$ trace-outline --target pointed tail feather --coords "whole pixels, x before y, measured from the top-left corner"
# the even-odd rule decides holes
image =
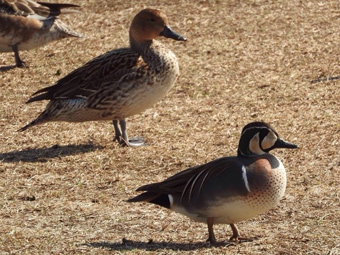
[[[48,100],[51,98],[46,98],[49,96],[48,93],[41,94],[36,96],[33,95],[35,95],[40,93],[42,92],[44,91],[42,89],[41,92],[40,91],[40,90],[36,92],[31,96],[34,96],[34,97],[33,97],[26,101],[26,105],[27,104],[37,101],[44,100]]]
[[[40,124],[42,124],[38,122],[41,122],[37,119],[33,121],[21,128],[16,131],[18,132],[22,132],[35,125]]]
[[[28,124],[16,131],[21,132],[22,132],[33,126],[42,124],[48,122],[48,116],[49,116],[48,112],[44,111],[37,117],[37,118]]]

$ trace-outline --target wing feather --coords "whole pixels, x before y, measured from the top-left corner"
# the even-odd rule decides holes
[[[157,193],[164,194],[170,194],[180,196],[181,200],[187,195],[189,200],[191,199],[193,194],[193,190],[197,189],[200,191],[202,190],[202,186],[211,178],[217,176],[224,171],[228,171],[229,167],[233,162],[232,158],[220,158],[205,164],[201,165],[190,168],[176,174],[170,177],[162,182],[146,185],[141,187],[136,190],[139,191],[144,191]]]
[[[81,67],[73,71],[58,81],[55,85],[41,89],[34,93],[32,98],[27,101],[27,103],[43,100],[49,100],[68,99],[96,97],[96,94],[103,93],[111,93],[114,91],[126,81],[125,84],[134,79],[139,75],[140,69],[147,69],[146,64],[137,53],[133,52],[127,48],[122,48],[104,54],[92,60]],[[105,98],[102,95],[101,98]]]

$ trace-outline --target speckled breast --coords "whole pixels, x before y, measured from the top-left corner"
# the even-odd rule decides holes
[[[247,178],[247,185],[248,193],[244,196],[236,196],[232,198],[227,198],[221,200],[220,203],[210,210],[214,215],[215,223],[234,223],[254,217],[269,210],[277,205],[284,194],[286,187],[286,172],[280,160],[272,156],[276,164],[274,168],[267,159],[259,159],[253,164],[247,167],[245,178]]]

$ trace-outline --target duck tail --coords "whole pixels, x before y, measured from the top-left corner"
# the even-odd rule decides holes
[[[145,192],[137,196],[127,200],[126,202],[143,202],[143,201],[159,205],[160,206],[170,209],[170,201],[168,195],[165,194],[161,194],[153,192]]]
[[[38,116],[38,118],[34,120],[28,124],[21,128],[16,131],[21,132],[22,132],[33,126],[37,125],[42,123],[42,121]]]
[[[49,121],[49,120],[51,116],[50,111],[47,111],[45,110],[34,120],[28,124],[16,131],[21,132],[22,132],[33,126],[42,124]]]
[[[64,34],[65,37],[73,37],[84,38],[84,35],[81,34],[71,29],[64,23],[59,19],[57,19],[54,24],[60,32]]]

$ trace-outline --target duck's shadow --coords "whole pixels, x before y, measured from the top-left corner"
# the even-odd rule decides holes
[[[54,145],[48,148],[29,148],[19,151],[15,151],[4,153],[0,153],[0,161],[3,162],[21,162],[19,161],[28,162],[45,162],[51,158],[62,157],[70,155],[85,153],[104,148],[101,146],[95,145],[88,143],[89,144],[69,145],[62,146]]]
[[[199,249],[211,247],[212,245],[206,242],[190,243],[163,242],[155,242],[151,241],[147,242],[135,241],[131,241],[123,239],[123,242],[108,243],[110,242],[100,242],[86,243],[83,245],[90,247],[99,248],[103,248],[111,250],[111,251],[134,250],[154,251],[161,250],[188,251],[191,251]],[[226,242],[220,242],[212,246],[214,247],[225,247],[235,245],[234,243]]]
[[[16,65],[10,65],[8,66],[0,66],[0,72],[4,72],[8,71],[12,69],[15,69],[16,67]]]

